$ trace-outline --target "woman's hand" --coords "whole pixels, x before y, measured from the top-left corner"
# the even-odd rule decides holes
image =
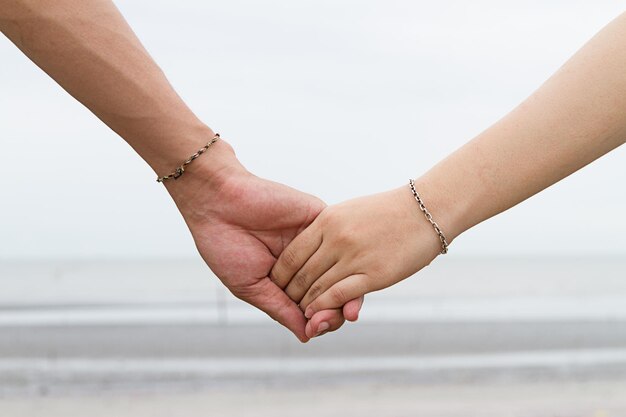
[[[429,264],[441,250],[440,242],[436,234],[419,209],[408,186],[387,192],[348,201],[325,209],[310,226],[293,240],[280,256],[271,273],[272,280],[287,293],[291,299],[298,303],[308,319],[321,310],[343,307],[350,300],[360,297],[367,293],[385,288],[410,276]]]

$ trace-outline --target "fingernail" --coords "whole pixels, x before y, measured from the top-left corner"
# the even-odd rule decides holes
[[[318,329],[316,335],[317,336],[326,331],[330,328],[330,326],[328,322],[322,322],[318,327]]]
[[[312,307],[308,306],[305,312],[305,316],[308,320],[309,319],[312,317],[313,313]]]

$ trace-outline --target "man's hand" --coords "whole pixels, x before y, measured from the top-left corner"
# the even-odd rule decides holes
[[[195,116],[170,85],[163,72],[152,59],[111,0],[0,0],[0,30],[35,63],[132,146],[139,155],[160,175],[170,172],[177,162],[204,146],[214,133]],[[306,341],[304,318],[294,303],[267,278],[276,257],[295,235],[312,221],[324,205],[320,200],[280,185],[259,179],[249,174],[237,161],[228,145],[220,141],[208,152],[188,167],[189,173],[166,185],[189,226],[203,258],[234,294],[260,308],[289,328],[302,340]],[[340,311],[326,311],[316,317],[315,324],[327,322],[330,330],[340,327],[343,321]],[[355,318],[359,305],[354,305],[350,316]]]
[[[283,185],[259,178],[247,172],[236,159],[229,145],[220,140],[207,153],[190,165],[186,173],[175,181],[169,181],[167,187],[188,224],[200,254],[212,270],[235,296],[262,310],[290,330],[304,343],[317,334],[338,329],[345,321],[341,309],[320,311],[314,319],[315,329],[310,325],[305,329],[307,322],[300,308],[268,276],[278,257],[291,240],[309,225],[326,206],[317,198]],[[362,300],[354,300],[344,307],[348,319],[356,320]],[[329,327],[321,331],[317,330],[323,322]]]

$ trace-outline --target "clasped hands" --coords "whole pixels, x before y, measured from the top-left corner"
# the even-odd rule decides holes
[[[411,275],[429,263],[438,253],[438,239],[418,211],[408,186],[328,207],[319,199],[286,186],[256,177],[247,171],[237,160],[232,149],[226,142],[219,141],[210,154],[190,167],[189,173],[167,187],[189,227],[200,254],[212,270],[235,296],[260,309],[294,333],[301,342],[341,327],[346,320],[356,321],[365,294],[391,285]]]

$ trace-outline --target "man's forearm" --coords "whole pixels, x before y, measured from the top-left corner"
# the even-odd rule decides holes
[[[0,30],[10,39],[33,61],[61,85],[66,90],[127,141],[158,173],[165,174],[207,142],[214,133],[196,117],[175,92],[160,69],[149,55],[113,3],[107,0],[0,0]]]
[[[567,176],[625,142],[626,136],[626,14],[623,14],[601,31],[580,50],[554,75],[531,96],[504,118],[437,165],[418,180],[418,188],[440,224],[451,239],[478,223],[511,207]]]
[[[213,132],[196,117],[175,92],[161,71],[145,50],[117,9],[110,0],[0,0],[0,29],[28,56],[71,94],[126,140],[161,176],[168,173],[213,138]],[[294,332],[303,341],[309,340],[305,332],[306,321],[301,311],[267,276],[276,257],[296,234],[310,223],[324,207],[324,203],[317,198],[253,176],[238,162],[228,144],[219,139],[207,153],[188,166],[189,175],[164,183],[187,223],[202,257],[234,294],[259,308]],[[340,309],[320,313],[320,317],[333,331],[345,322]],[[357,300],[346,310],[353,321],[361,303]]]

